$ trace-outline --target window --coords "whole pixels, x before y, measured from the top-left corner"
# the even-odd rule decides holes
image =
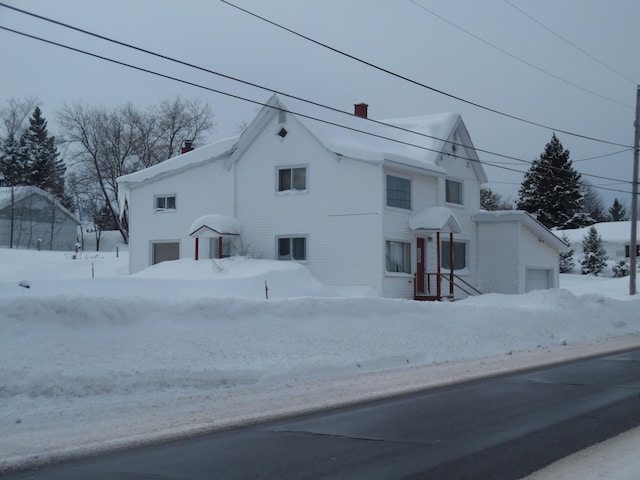
[[[294,190],[295,191],[302,191],[306,190],[306,167],[299,167],[295,168],[278,168],[278,192]]]
[[[155,210],[176,210],[176,198],[174,194],[170,196],[155,196]]]
[[[387,206],[407,209],[411,209],[411,183],[409,179],[388,175],[387,176]]]
[[[630,257],[630,245],[625,245],[625,257]],[[639,257],[640,257],[640,244],[636,244],[636,256]]]
[[[463,196],[462,194],[463,190],[462,186],[463,186],[462,182],[451,180],[446,180],[446,203],[451,203],[463,205]]]
[[[210,254],[210,258],[227,258],[231,256],[231,239],[228,237],[217,237],[210,239],[210,245],[209,250]],[[220,240],[222,243],[222,255],[220,255]]]
[[[302,261],[306,260],[306,237],[279,237],[277,240],[278,256],[278,260],[295,260]]]
[[[386,241],[386,272],[392,272],[411,273],[411,259],[410,255],[411,247],[410,243],[391,241]]]
[[[158,242],[152,244],[152,264],[154,265],[164,261],[168,261],[175,260],[179,259],[179,242]]]
[[[453,241],[454,266],[454,270],[458,270],[466,268],[466,242],[459,242]],[[441,265],[443,269],[451,270],[451,255],[450,242],[446,241],[442,241],[441,258]]]

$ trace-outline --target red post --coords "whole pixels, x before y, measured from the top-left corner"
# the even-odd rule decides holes
[[[195,260],[197,261],[199,258],[199,239],[197,236],[195,239]]]
[[[436,235],[437,245],[437,275],[436,290],[438,301],[441,297],[441,249],[440,232],[438,231]]]
[[[451,299],[454,295],[454,259],[453,232],[450,232],[450,237],[449,241],[450,245],[450,292]]]

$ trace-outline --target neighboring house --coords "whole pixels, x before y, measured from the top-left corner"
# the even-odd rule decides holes
[[[367,105],[358,103],[355,115],[319,111],[291,99],[284,102],[274,95],[240,136],[202,147],[141,171],[118,178],[120,204],[128,204],[130,232],[130,273],[134,273],[161,261],[182,258],[203,258],[248,253],[259,258],[295,261],[305,264],[316,278],[327,285],[367,285],[385,297],[428,298],[451,296],[451,268],[456,276],[455,297],[464,296],[466,291],[518,293],[527,290],[526,274],[510,275],[508,283],[496,281],[491,265],[498,260],[505,241],[518,253],[511,268],[524,273],[529,265],[547,270],[548,280],[544,287],[558,287],[558,239],[527,215],[518,213],[517,228],[512,217],[494,214],[489,223],[480,208],[480,187],[487,179],[460,114],[444,114],[374,122],[366,118]],[[540,238],[552,248],[534,252],[519,246],[537,244]],[[505,236],[504,230],[517,229],[518,233]],[[489,251],[491,260],[483,258]]]
[[[597,223],[593,225],[602,239],[604,248],[609,260],[621,260],[628,259],[630,254],[631,225],[631,221],[622,221],[618,222],[605,222]],[[587,234],[590,227],[584,227],[575,229],[556,231],[558,236],[566,235],[569,240],[569,246],[573,249],[576,256],[583,255],[582,242]],[[636,243],[636,254],[640,257],[640,244]],[[636,224],[640,228],[640,221]]]
[[[18,186],[16,187],[0,187],[0,246],[7,247],[49,250],[74,250],[78,237],[79,219],[62,205],[56,197],[34,186]]]

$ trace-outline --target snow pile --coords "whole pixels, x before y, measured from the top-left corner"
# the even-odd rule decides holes
[[[560,280],[572,290],[538,291],[523,295],[486,295],[453,303],[427,303],[372,297],[365,288],[329,288],[316,281],[303,266],[294,263],[235,258],[211,261],[182,260],[162,263],[133,276],[125,276],[127,254],[99,253],[73,260],[71,254],[0,249],[0,393],[1,403],[0,470],[35,460],[39,461],[131,443],[191,433],[286,413],[337,404],[468,376],[472,368],[461,360],[470,359],[476,375],[518,367],[518,358],[533,356],[539,361],[559,361],[563,355],[576,355],[581,345],[604,343],[608,338],[634,335],[624,345],[637,344],[640,332],[639,300],[628,295],[626,280],[566,275]],[[29,280],[31,289],[19,287],[18,281]],[[464,372],[451,369],[463,365]]]

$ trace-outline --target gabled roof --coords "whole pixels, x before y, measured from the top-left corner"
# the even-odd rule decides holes
[[[51,203],[56,202],[58,209],[79,225],[81,223],[78,217],[62,205],[61,205],[59,200],[53,195],[35,186],[14,186],[16,187],[0,187],[0,210],[1,210],[11,205],[12,197],[12,188],[13,188],[13,201],[17,203],[25,199],[31,195],[36,195],[45,199],[46,201]]]
[[[123,191],[150,180],[172,174],[217,159],[226,158],[225,167],[230,168],[232,164],[240,158],[273,118],[277,116],[286,122],[287,116],[292,115],[332,154],[375,163],[405,166],[429,171],[438,175],[446,175],[446,170],[437,164],[444,151],[444,147],[458,135],[460,142],[465,145],[465,155],[472,159],[473,167],[481,183],[487,182],[485,174],[460,115],[456,113],[448,113],[378,121],[358,117],[350,113],[331,110],[289,98],[285,101],[274,94],[262,108],[241,135],[219,141],[165,161],[149,168],[117,178]],[[120,197],[119,201],[123,202],[125,197]]]
[[[460,233],[462,229],[459,222],[450,208],[439,206],[428,207],[421,211],[412,214],[409,219],[409,227],[413,230],[443,231],[447,230],[454,233]]]
[[[550,244],[558,250],[566,250],[567,244],[550,230],[526,211],[518,210],[510,210],[488,211],[483,210],[475,213],[473,218],[477,223],[488,222],[520,222],[541,239]]]
[[[276,116],[286,121],[287,115],[292,115],[332,154],[375,163],[401,165],[425,170],[440,175],[446,175],[446,170],[437,164],[447,143],[452,142],[456,132],[461,139],[457,142],[468,146],[464,153],[472,159],[473,167],[481,183],[488,181],[460,115],[456,113],[447,113],[377,121],[356,116],[346,112],[331,110],[289,98],[283,100],[274,94],[240,137],[237,147],[225,164],[228,167],[240,158],[270,121]]]
[[[242,231],[242,222],[233,217],[225,216],[217,214],[209,214],[197,218],[192,224],[189,230],[189,235],[192,237],[209,237],[223,235],[239,235]]]

